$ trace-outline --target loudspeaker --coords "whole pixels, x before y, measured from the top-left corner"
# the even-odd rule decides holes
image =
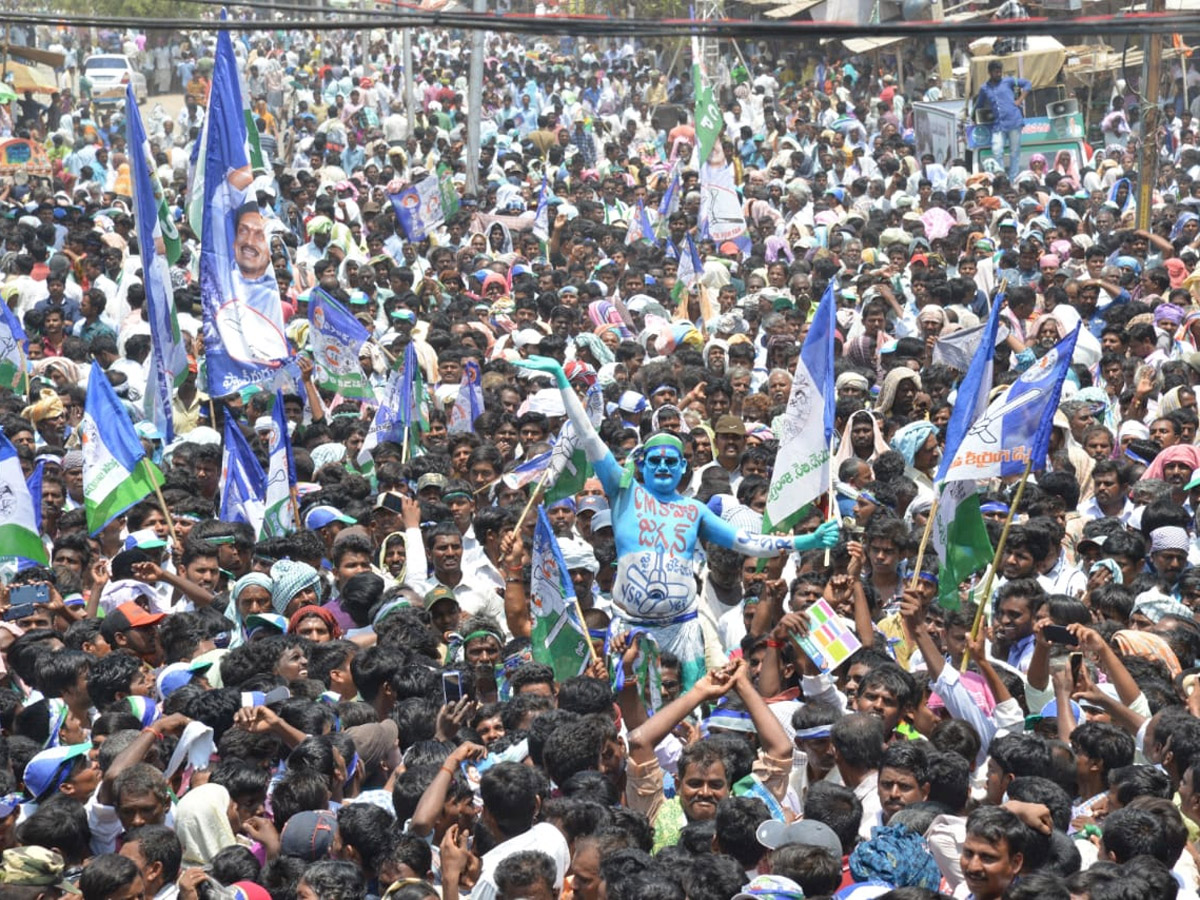
[[[1078,101],[1073,99],[1050,102],[1047,106],[1047,115],[1051,118],[1056,118],[1074,115],[1079,112],[1078,105]]]

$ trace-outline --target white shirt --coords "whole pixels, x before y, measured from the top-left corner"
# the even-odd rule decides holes
[[[555,886],[556,892],[561,889],[570,858],[570,853],[566,840],[556,827],[548,823],[538,823],[527,831],[500,844],[482,856],[480,878],[471,893],[471,900],[493,900],[499,895],[494,880],[495,870],[502,861],[512,855],[523,851],[534,850],[547,854],[554,860],[556,869]]]

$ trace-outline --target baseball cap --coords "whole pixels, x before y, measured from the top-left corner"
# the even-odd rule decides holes
[[[611,509],[609,505],[603,497],[593,495],[589,495],[580,499],[577,504],[577,514],[581,514],[586,512],[597,513]]]
[[[159,673],[156,679],[156,687],[159,698],[164,701],[174,692],[192,681],[193,676],[207,672],[212,666],[211,662],[194,662],[187,663],[175,663],[165,666]]]
[[[124,541],[124,550],[141,549],[160,549],[166,546],[166,542],[157,536],[156,532],[151,527],[131,532]]]
[[[65,862],[58,852],[40,846],[32,845],[12,848],[4,851],[0,868],[0,883],[21,886],[42,886],[53,887],[78,896],[80,892],[76,886],[64,878]]]
[[[603,528],[612,528],[612,516],[610,510],[606,509],[595,513],[592,520],[591,525],[592,531],[594,532]]]
[[[761,845],[772,850],[789,845],[807,845],[819,847],[826,850],[839,860],[843,855],[841,843],[836,833],[826,824],[813,820],[803,819],[786,824],[773,818],[760,824],[756,831],[756,838]]]
[[[452,589],[442,585],[439,585],[426,593],[424,597],[426,610],[431,610],[436,604],[447,601],[453,601],[457,604],[457,598]]]
[[[46,799],[65,782],[69,774],[73,760],[88,753],[92,748],[90,741],[80,744],[62,745],[44,750],[35,755],[27,764],[24,771],[24,781],[28,792],[36,803]]]
[[[335,814],[327,810],[303,811],[290,816],[280,836],[280,852],[284,855],[296,857],[307,862],[314,862],[328,858],[337,832],[337,818]]]
[[[164,613],[152,613],[133,601],[123,603],[108,613],[101,622],[101,633],[107,642],[112,643],[116,635],[140,627],[156,625],[166,617]]]
[[[444,475],[437,473],[427,473],[419,478],[417,482],[417,491],[419,492],[428,487],[435,487],[441,490],[445,488],[447,480]]]
[[[248,638],[253,638],[258,630],[267,629],[268,633],[279,634],[286,634],[288,630],[288,621],[285,616],[272,613],[259,613],[246,617],[245,624]]]
[[[714,429],[714,434],[727,434],[741,436],[746,436],[746,426],[742,419],[736,416],[726,415],[719,418]]]
[[[328,505],[318,505],[309,510],[304,517],[305,528],[312,530],[317,530],[336,522],[351,525],[357,524],[357,520],[346,515],[336,508]]]

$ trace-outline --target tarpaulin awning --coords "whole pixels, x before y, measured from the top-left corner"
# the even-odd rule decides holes
[[[906,39],[904,35],[874,38],[854,38],[842,40],[843,45],[849,53],[856,55],[863,54],[890,46]]]
[[[971,57],[967,91],[968,96],[973,95],[988,77],[987,68],[990,62],[997,60],[1003,64],[1003,74],[1029,80],[1035,90],[1058,84],[1058,75],[1066,59],[1066,51],[1063,45],[1053,37],[1042,35],[1030,35],[1026,51],[998,56],[986,55]]]

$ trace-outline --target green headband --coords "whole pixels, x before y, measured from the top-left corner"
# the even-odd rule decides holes
[[[672,448],[681,455],[683,454],[683,445],[680,439],[672,434],[663,432],[654,435],[647,440],[643,446],[643,452],[649,452],[653,447],[662,446]]]

